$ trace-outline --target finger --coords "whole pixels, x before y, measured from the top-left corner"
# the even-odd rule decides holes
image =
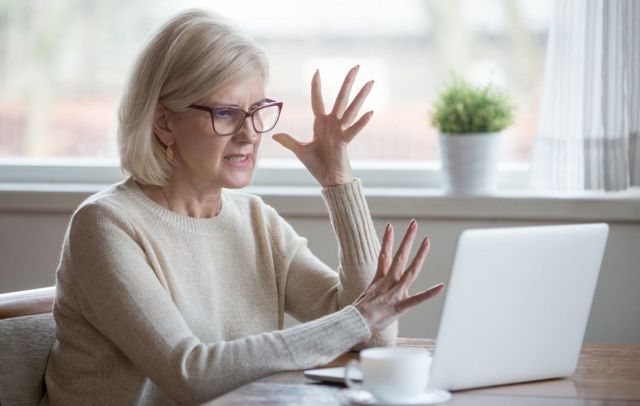
[[[373,110],[366,113],[357,121],[350,127],[344,131],[345,137],[345,142],[349,142],[368,124],[373,114]]]
[[[401,313],[406,311],[415,306],[433,297],[439,293],[444,288],[444,284],[440,283],[426,290],[408,298],[400,302],[395,306],[397,311]]]
[[[421,271],[422,267],[430,249],[430,241],[428,237],[425,237],[422,242],[419,249],[415,256],[410,265],[407,269],[402,276],[401,283],[404,289],[408,290],[415,280]]]
[[[389,272],[391,273],[395,281],[399,281],[405,268],[408,258],[417,230],[417,223],[415,219],[412,219],[410,223],[399,247],[392,261]]]
[[[384,234],[383,238],[383,242],[381,248],[378,259],[378,265],[376,274],[373,281],[374,283],[383,278],[388,272],[392,259],[392,252],[394,235],[393,228],[391,224],[387,224]]]
[[[315,116],[321,116],[325,115],[324,104],[322,96],[321,86],[320,73],[318,69],[314,74],[312,79],[311,94],[311,99],[312,109]]]
[[[358,93],[354,99],[344,113],[341,120],[343,125],[349,127],[357,115],[362,105],[368,96],[373,86],[374,82],[373,80],[366,83]]]
[[[359,65],[356,65],[348,72],[345,78],[341,88],[339,92],[333,107],[332,114],[336,115],[339,118],[341,118],[347,105],[349,96],[356,76],[359,69]]]
[[[284,133],[278,133],[271,136],[274,140],[284,147],[290,150],[297,156],[302,152],[303,145],[299,142],[289,135]]]

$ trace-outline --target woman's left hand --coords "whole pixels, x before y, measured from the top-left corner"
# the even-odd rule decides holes
[[[350,164],[347,153],[347,144],[366,126],[374,112],[370,111],[360,117],[357,121],[355,120],[362,105],[373,85],[373,81],[367,82],[358,93],[349,105],[348,102],[352,87],[359,68],[358,64],[349,71],[338,94],[333,108],[329,114],[325,113],[321,91],[320,72],[316,71],[312,80],[311,95],[312,107],[315,118],[313,128],[314,132],[312,142],[299,142],[288,134],[280,133],[274,135],[273,139],[294,153],[323,187],[336,186],[352,182],[353,178]]]

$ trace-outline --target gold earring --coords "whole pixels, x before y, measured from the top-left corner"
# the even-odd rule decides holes
[[[171,145],[167,145],[166,152],[166,157],[169,161],[173,161],[174,159],[174,153],[172,147],[171,149]]]

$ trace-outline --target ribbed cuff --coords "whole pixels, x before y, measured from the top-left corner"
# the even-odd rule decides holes
[[[341,310],[313,321],[304,323],[280,332],[281,336],[298,368],[305,369],[328,363],[357,344],[370,338],[371,333],[366,322],[357,309],[352,306],[348,306]]]
[[[330,213],[331,221],[339,242],[343,263],[361,264],[375,261],[380,247],[366,201],[362,189],[360,179],[354,179],[352,183],[323,189],[322,194]]]

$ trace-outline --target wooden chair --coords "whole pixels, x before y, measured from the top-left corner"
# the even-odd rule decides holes
[[[38,405],[46,392],[44,381],[44,374],[50,350],[55,340],[55,323],[51,312],[55,294],[55,287],[0,294],[0,405]]]
[[[55,293],[55,286],[43,288],[0,294],[0,319],[24,316],[51,312],[52,310]]]

